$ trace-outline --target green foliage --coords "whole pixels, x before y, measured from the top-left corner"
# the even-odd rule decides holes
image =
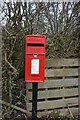
[[[58,118],[60,115],[60,111],[56,110],[54,110],[50,113],[50,117],[54,118]]]
[[[79,120],[79,116],[75,116],[74,118],[65,116],[59,116],[61,115],[54,117],[54,115],[51,116],[51,114],[48,116],[43,116],[40,118],[36,120]],[[54,113],[53,112],[53,114],[54,114]]]

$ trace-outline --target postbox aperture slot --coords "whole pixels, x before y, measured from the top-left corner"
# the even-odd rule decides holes
[[[28,43],[27,46],[31,46],[40,47],[44,47],[44,44],[38,44],[32,43]]]

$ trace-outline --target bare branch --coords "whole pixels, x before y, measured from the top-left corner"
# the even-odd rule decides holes
[[[12,108],[22,112],[27,114],[29,117],[31,114],[31,113],[24,109],[14,105],[6,102],[2,100],[0,100],[0,104],[3,104]]]
[[[5,61],[14,71],[15,74],[17,71],[17,69],[13,67],[9,61],[7,59],[7,55],[5,51]]]

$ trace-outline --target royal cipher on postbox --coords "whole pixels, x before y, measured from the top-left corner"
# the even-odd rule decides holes
[[[26,49],[25,64],[25,81],[28,82],[44,82],[45,76],[44,78],[45,70],[45,60],[46,46],[46,37],[43,35],[27,35],[26,38]]]

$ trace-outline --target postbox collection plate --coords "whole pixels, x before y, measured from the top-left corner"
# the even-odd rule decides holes
[[[31,74],[36,74],[34,75],[39,74],[39,59],[35,59],[35,58],[31,60]]]

